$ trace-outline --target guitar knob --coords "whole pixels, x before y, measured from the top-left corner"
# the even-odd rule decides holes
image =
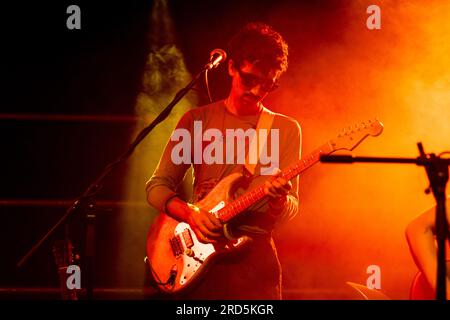
[[[189,248],[190,249],[186,249],[185,251],[185,254],[190,257],[194,257],[195,255],[194,251],[193,250]]]

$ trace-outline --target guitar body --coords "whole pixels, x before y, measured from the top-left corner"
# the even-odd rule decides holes
[[[184,290],[200,280],[210,264],[214,260],[219,256],[240,249],[251,240],[247,237],[242,237],[232,241],[225,241],[214,244],[206,244],[199,241],[195,234],[187,223],[177,221],[166,214],[162,212],[157,216],[150,229],[147,238],[147,256],[153,278],[161,290],[168,293],[176,293]],[[220,181],[212,191],[203,199],[195,204],[198,208],[214,213],[227,205],[234,198],[231,194],[234,187],[238,181],[242,179],[242,174],[238,173],[233,173]]]

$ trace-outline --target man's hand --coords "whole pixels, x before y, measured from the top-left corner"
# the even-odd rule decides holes
[[[200,242],[205,243],[216,243],[218,238],[222,235],[222,224],[214,215],[194,205],[185,202],[177,197],[173,197],[166,203],[166,213],[174,219],[188,223]]]
[[[187,204],[189,209],[189,213],[187,219],[187,221],[196,235],[199,241],[205,243],[217,243],[217,239],[222,236],[222,225],[220,221],[212,214],[196,206],[191,204]]]
[[[272,205],[278,207],[283,206],[286,201],[287,195],[292,188],[292,183],[281,176],[281,170],[277,169],[276,173],[271,177],[273,178],[265,182],[264,188],[265,194],[269,196],[270,200],[269,201]]]

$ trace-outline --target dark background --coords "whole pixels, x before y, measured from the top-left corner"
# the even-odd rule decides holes
[[[10,116],[0,119],[1,169],[0,199],[6,200],[41,200],[45,199],[68,200],[80,195],[106,165],[124,151],[133,135],[134,121],[78,121],[45,119],[50,115],[134,115],[136,97],[141,88],[141,79],[149,50],[150,16],[153,1],[21,1],[2,4],[1,29],[2,48],[1,63],[1,85],[2,91],[0,114]],[[22,268],[18,269],[15,265],[34,243],[54,224],[67,208],[63,205],[19,205],[9,202],[0,207],[2,231],[0,235],[0,287],[51,287],[59,284],[51,252],[52,240],[63,237],[61,229],[35,253]],[[184,55],[186,65],[191,74],[195,74],[208,59],[210,51],[216,47],[224,48],[229,37],[247,21],[264,21],[276,1],[170,1],[169,6],[175,29],[175,42]],[[97,223],[96,285],[110,287],[117,285],[111,266],[114,262],[114,248],[117,238],[113,235],[117,232],[116,209],[99,211]],[[104,189],[98,197],[102,200],[121,200],[123,178],[126,166],[122,166],[105,182]],[[83,217],[77,214],[71,221],[71,236],[77,251],[83,255],[84,239]],[[212,92],[216,98],[226,95],[228,85],[225,70],[222,66],[219,73],[210,75]],[[66,7],[75,3],[81,7],[81,30],[68,30],[66,26]],[[44,119],[19,118],[23,115],[42,115]],[[199,103],[206,103],[206,97],[200,94]]]
[[[148,50],[147,39],[151,1],[118,2],[66,1],[21,1],[5,4],[2,8],[1,31],[2,37],[1,79],[2,97],[0,114],[27,115],[134,115],[134,105]],[[68,200],[80,195],[106,164],[116,158],[128,145],[134,126],[134,121],[89,121],[12,119],[3,118],[0,122],[2,154],[0,162],[2,182],[0,189],[0,198],[10,200]],[[40,206],[8,205],[0,207],[2,231],[0,237],[1,262],[0,267],[0,287],[58,287],[58,276],[51,248],[53,240],[63,238],[63,230],[59,230],[19,269],[14,266],[39,238],[62,216],[70,202],[57,206],[49,204]],[[119,210],[111,208],[98,211],[96,226],[96,286],[115,287],[109,266],[114,263],[113,247],[117,245],[114,235]],[[99,199],[120,200],[124,169],[122,165],[105,183]],[[72,240],[83,261],[84,238],[83,217],[78,214],[70,220]],[[66,25],[66,7],[76,3],[81,7],[82,30],[67,30]]]

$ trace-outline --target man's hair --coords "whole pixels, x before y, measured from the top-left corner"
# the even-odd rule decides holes
[[[249,62],[258,64],[261,68],[268,69],[277,69],[283,72],[287,70],[288,62],[288,45],[279,33],[275,31],[272,27],[266,24],[257,22],[252,22],[244,26],[229,42],[229,56],[236,64],[238,68],[245,59]]]

